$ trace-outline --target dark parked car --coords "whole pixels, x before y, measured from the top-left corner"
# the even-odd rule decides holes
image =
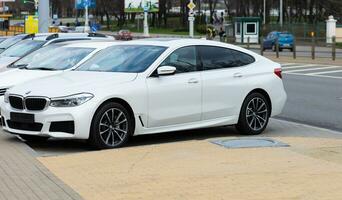
[[[268,34],[268,36],[264,39],[263,46],[264,50],[269,49],[273,49],[271,50],[276,51],[276,42],[278,39],[279,47],[279,51],[281,51],[284,49],[288,49],[292,51],[293,51],[294,41],[294,37],[291,33],[285,32],[279,32],[275,31]]]

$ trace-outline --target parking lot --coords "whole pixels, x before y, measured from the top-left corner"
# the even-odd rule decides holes
[[[93,151],[81,142],[75,141],[49,141],[45,143],[28,144],[27,146],[13,136],[5,136],[2,132],[1,145],[7,151],[2,150],[0,155],[4,162],[0,163],[2,180],[7,180],[0,189],[3,199],[22,199],[28,195],[27,191],[33,191],[29,199],[63,199],[129,199],[227,199],[293,199],[338,199],[342,197],[341,191],[342,187],[340,183],[342,168],[342,135],[338,132],[273,119],[265,133],[261,137],[273,139],[291,145],[287,147],[247,148],[235,149],[230,149],[210,143],[218,139],[234,139],[240,137],[232,127],[226,127],[195,130],[136,137],[130,142],[129,146],[115,150]],[[23,157],[27,157],[25,166],[20,165],[16,160],[18,153]],[[6,192],[6,184],[15,188],[15,193]],[[12,182],[8,177],[16,177]],[[44,181],[44,185],[38,184]]]
[[[283,112],[271,119],[264,133],[256,136],[244,136],[232,126],[221,126],[237,123],[217,122],[203,126],[206,121],[196,126],[177,129],[169,124],[168,119],[172,121],[187,112],[189,107],[196,105],[191,112],[201,110],[200,119],[206,114],[200,109],[208,109],[207,113],[213,112],[210,105],[218,105],[215,98],[226,100],[237,95],[243,88],[244,81],[238,81],[237,94],[226,96],[228,90],[216,91],[216,87],[199,86],[186,91],[165,92],[164,87],[157,91],[148,93],[145,88],[161,87],[160,79],[175,77],[177,62],[156,66],[157,77],[146,80],[137,78],[132,72],[121,81],[133,82],[137,80],[141,82],[131,87],[116,87],[125,93],[131,89],[132,99],[139,106],[150,103],[148,107],[154,109],[149,114],[155,114],[148,120],[143,114],[136,117],[135,126],[128,126],[130,112],[122,101],[110,102],[107,96],[120,78],[113,67],[103,71],[96,71],[100,65],[89,64],[89,68],[59,74],[54,65],[37,68],[38,63],[30,71],[42,79],[33,80],[36,76],[29,77],[29,66],[6,73],[7,82],[11,82],[10,73],[19,83],[24,83],[23,75],[30,81],[8,90],[12,92],[19,88],[13,95],[8,92],[4,96],[5,102],[2,106],[2,119],[5,131],[20,134],[22,138],[0,131],[0,178],[5,181],[0,184],[0,199],[183,199],[280,199],[338,199],[342,197],[341,188],[342,159],[341,92],[342,66],[339,61],[307,64],[293,63],[288,58],[281,68],[267,69],[269,82],[263,85],[273,93],[271,101],[267,101],[261,93],[249,93],[240,100],[244,103],[249,96],[258,95],[246,105],[245,119],[255,116],[254,129],[247,130],[249,134],[260,134],[268,116],[268,103],[272,101],[272,112],[279,113],[284,104]],[[64,48],[75,48],[96,47],[95,58],[117,58],[120,54],[111,56],[116,47],[114,42],[106,44],[93,42],[86,44],[71,43],[64,47],[54,47],[65,54],[58,59],[62,64],[69,54]],[[81,104],[101,95],[107,100],[102,105],[88,104],[90,110],[77,110]],[[127,144],[121,145],[129,135],[130,127],[135,127],[139,136],[131,138]],[[187,77],[186,84],[199,84],[203,77]],[[201,99],[206,95],[214,104],[202,105]],[[241,63],[249,60],[254,63],[253,57],[243,57],[240,51]],[[232,142],[236,147],[224,147],[217,143]],[[105,106],[111,106],[101,116],[95,116]],[[204,54],[204,50],[199,47],[203,54],[208,57],[208,67],[214,55]],[[225,82],[228,75],[212,82],[214,86],[221,80]],[[242,73],[233,73],[234,79],[244,77]],[[47,76],[47,73],[38,71],[52,71],[56,76]],[[126,60],[133,61],[132,57],[140,54],[134,52]],[[248,82],[267,80],[267,77],[262,77]],[[169,42],[172,46],[172,40],[163,39],[155,42]],[[188,98],[194,98],[186,105],[181,104]],[[240,107],[233,117],[241,116]],[[94,138],[94,130],[103,138]],[[247,121],[249,128],[253,128],[253,121]],[[154,101],[149,102],[147,96],[151,94]],[[45,103],[34,104],[36,98]],[[101,139],[107,146],[99,144],[97,139]],[[112,150],[97,150],[104,147],[113,148]],[[136,42],[147,43],[150,49],[149,40]],[[197,73],[180,73],[191,76]],[[151,85],[140,88],[146,82]],[[250,84],[254,92],[256,84]],[[146,96],[134,96],[145,92]],[[169,116],[175,110],[176,117]],[[145,135],[144,134],[164,132],[160,134]],[[260,70],[264,65],[253,68]],[[99,127],[93,130],[93,123]],[[98,85],[90,86],[98,80]],[[108,89],[97,94],[100,89]],[[261,129],[257,128],[257,118]],[[157,129],[161,127],[167,127],[171,129]],[[285,104],[285,91],[288,99]],[[218,76],[227,74],[217,72]],[[8,88],[4,86],[3,95]],[[258,76],[257,73],[246,77]],[[127,69],[132,69],[131,65],[127,65]],[[104,78],[99,78],[98,74],[102,74]],[[53,136],[49,140],[44,136]],[[265,60],[270,65],[275,63]],[[89,126],[92,129],[81,129]],[[174,131],[195,129],[190,131]],[[149,124],[146,129],[144,122]],[[183,56],[188,59],[188,53]],[[223,86],[218,84],[217,89]],[[93,119],[99,120],[96,124]],[[248,62],[243,67],[247,68]],[[135,50],[140,48],[129,48]]]

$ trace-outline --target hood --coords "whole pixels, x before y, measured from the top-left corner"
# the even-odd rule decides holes
[[[0,88],[6,88],[10,87],[29,81],[40,78],[62,73],[64,71],[53,71],[33,70],[25,70],[13,68],[9,68],[7,69],[11,69],[11,70],[0,73]]]
[[[6,71],[9,69],[6,67],[19,59],[19,57],[0,57],[0,72]]]
[[[28,96],[25,93],[30,92],[29,96],[36,96],[57,97],[66,96],[83,92],[96,93],[97,90],[105,88],[112,88],[116,85],[127,82],[132,81],[137,77],[137,73],[124,73],[102,72],[76,71],[69,71],[58,75],[52,76],[31,81],[24,84],[20,84],[10,89],[9,92],[12,94],[16,94],[24,96]]]

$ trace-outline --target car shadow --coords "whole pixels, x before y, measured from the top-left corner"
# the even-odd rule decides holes
[[[162,133],[156,134],[135,136],[131,138],[127,144],[124,148],[138,146],[151,145],[168,143],[189,141],[194,140],[204,140],[217,138],[231,136],[240,136],[233,126],[225,126],[227,127],[222,127],[199,129],[186,131],[182,131]],[[86,142],[87,141],[81,140],[68,140],[54,139],[50,139],[43,142],[26,142],[26,144],[32,148],[38,156],[55,156],[73,153],[78,153],[92,151],[97,151]]]

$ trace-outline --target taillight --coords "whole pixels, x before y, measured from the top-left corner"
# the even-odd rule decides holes
[[[275,68],[274,71],[275,76],[276,74],[281,80],[282,78],[282,69],[280,68]]]

